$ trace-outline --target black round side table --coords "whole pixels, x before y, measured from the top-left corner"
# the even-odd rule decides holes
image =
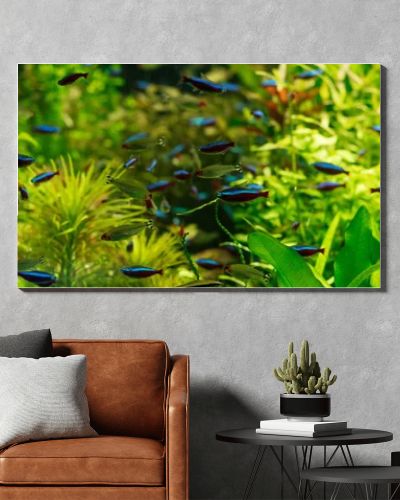
[[[387,442],[393,440],[393,434],[387,431],[366,429],[352,429],[352,434],[314,438],[258,434],[254,428],[222,430],[216,434],[216,440],[233,443],[254,445],[258,447],[256,457],[251,470],[243,496],[243,500],[250,498],[259,469],[266,451],[270,451],[279,464],[281,471],[281,498],[284,498],[284,479],[286,478],[296,493],[300,493],[301,482],[300,473],[311,468],[314,447],[323,447],[324,456],[322,466],[329,467],[334,457],[342,455],[347,467],[355,467],[354,461],[349,446],[368,444],[373,444]],[[297,477],[292,477],[285,464],[284,448],[293,449],[297,467]],[[306,480],[304,493],[307,498],[310,488],[310,483]],[[328,447],[335,447],[328,456]],[[326,490],[324,485],[324,500],[326,497]]]
[[[335,500],[342,486],[345,486],[353,499],[355,494],[349,489],[349,484],[356,485],[360,488],[363,484],[365,488],[365,495],[367,500],[373,500],[377,498],[378,486],[382,484],[387,484],[387,499],[392,500],[396,494],[400,487],[400,466],[365,466],[361,467],[340,467],[318,468],[306,470],[301,473],[301,481],[315,482],[311,486],[309,496],[314,486],[317,482],[334,483],[334,488],[329,500]],[[392,491],[391,484],[397,485]]]

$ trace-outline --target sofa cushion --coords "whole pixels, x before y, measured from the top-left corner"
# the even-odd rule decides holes
[[[25,441],[58,438],[95,436],[97,434],[90,425],[88,404],[85,392],[86,380],[86,357],[81,354],[67,357],[51,357],[38,359],[26,358],[14,358],[0,357],[0,448]]]
[[[0,484],[7,484],[78,485],[94,484],[103,485],[139,485],[150,486],[163,485],[165,481],[165,469],[164,446],[158,441],[142,438],[111,436],[99,436],[92,438],[82,438],[59,440],[52,440],[20,444],[7,449],[0,454]]]
[[[16,335],[0,336],[0,356],[5,357],[18,357],[37,358],[52,356],[52,339],[50,329],[45,329],[41,330],[37,330],[24,332]]]
[[[170,358],[166,344],[161,341],[141,341],[123,340],[119,341],[95,340],[53,340],[54,355],[83,354],[87,356],[88,374],[86,393],[88,397],[91,425],[99,434],[143,437],[162,440],[165,433],[165,401]]]

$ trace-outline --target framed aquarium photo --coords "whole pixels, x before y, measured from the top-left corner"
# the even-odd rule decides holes
[[[381,285],[381,66],[376,64],[20,64],[18,70],[18,287],[32,289],[77,289],[202,288],[223,289],[379,289]]]

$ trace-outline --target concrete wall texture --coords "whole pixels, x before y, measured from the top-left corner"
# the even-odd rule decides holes
[[[359,447],[354,454],[360,462],[390,463],[390,451],[400,449],[399,391],[397,381],[400,377],[399,338],[400,261],[398,257],[400,206],[398,193],[400,150],[400,95],[399,91],[400,71],[400,4],[398,0],[204,0],[200,2],[177,0],[119,0],[36,0],[1,0],[0,133],[0,214],[0,299],[1,335],[50,326],[55,337],[122,338],[164,338],[174,353],[190,353],[192,366],[192,432],[191,499],[240,499],[255,450],[248,446],[217,443],[214,439],[215,430],[243,426],[255,426],[260,418],[277,417],[280,386],[271,375],[271,368],[279,363],[288,341],[307,337],[318,350],[322,364],[331,364],[340,377],[332,391],[334,416],[347,418],[351,425],[391,430],[396,434],[393,443]],[[17,179],[15,163],[17,119],[17,63],[38,63],[97,62],[101,63],[258,62],[379,62],[387,68],[387,147],[386,234],[387,288],[381,292],[235,292],[60,292],[27,293],[16,289],[16,255]],[[271,460],[267,457],[253,497],[274,497],[277,491],[275,481],[266,473]]]

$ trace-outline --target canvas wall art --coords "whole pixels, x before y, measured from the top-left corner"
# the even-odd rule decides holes
[[[207,65],[19,64],[18,183],[18,287],[25,288],[225,288],[319,288],[379,288],[381,263],[380,246],[380,65],[373,64],[213,64]]]

